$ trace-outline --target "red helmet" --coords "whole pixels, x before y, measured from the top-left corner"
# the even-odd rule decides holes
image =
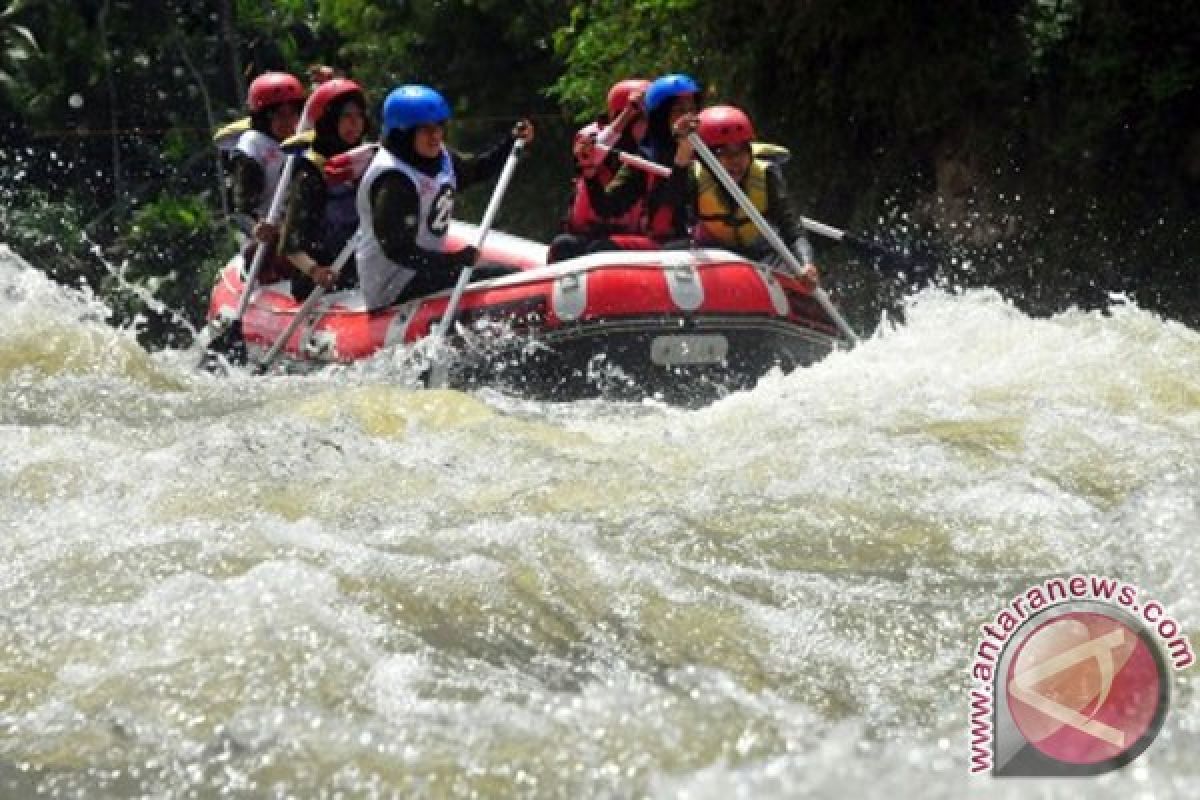
[[[707,108],[699,112],[697,133],[707,146],[714,147],[751,142],[756,137],[750,118],[741,110],[732,106],[720,105]]]
[[[321,118],[333,102],[340,97],[351,94],[357,95],[365,101],[365,94],[360,86],[354,81],[343,78],[335,78],[322,83],[315,88],[309,101],[308,109],[310,122],[314,123]]]
[[[306,90],[299,80],[292,75],[280,72],[267,72],[254,79],[249,86],[247,101],[249,112],[256,113],[283,103],[292,102],[304,103]]]
[[[630,95],[640,91],[644,94],[650,85],[650,81],[641,79],[627,79],[614,84],[610,89],[607,96],[607,106],[609,117],[614,119],[625,109],[629,102]]]

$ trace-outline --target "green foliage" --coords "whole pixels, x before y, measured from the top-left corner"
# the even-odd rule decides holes
[[[216,275],[233,250],[230,234],[214,213],[210,205],[200,197],[162,195],[134,212],[130,225],[112,250],[123,258],[121,269],[105,278],[101,288],[122,322],[140,315],[150,320],[142,334],[151,341],[171,341],[180,333],[178,320],[173,312],[186,309],[193,323],[199,321]]]
[[[1038,106],[1028,126],[1048,147],[1060,169],[1086,173],[1098,169],[1110,176],[1136,181],[1147,173],[1140,157],[1177,162],[1188,137],[1200,126],[1200,67],[1195,58],[1195,42],[1200,41],[1200,17],[1195,13],[1164,13],[1150,6],[1135,6],[1113,0],[1096,0],[1083,6],[1043,47],[1033,87]]]
[[[1030,71],[1036,75],[1045,74],[1048,57],[1071,32],[1072,27],[1076,24],[1081,11],[1081,6],[1078,0],[1033,0],[1022,16],[1026,37],[1029,43],[1030,63]]]
[[[76,286],[84,283],[96,286],[103,271],[91,252],[91,244],[85,235],[85,222],[81,211],[86,205],[74,196],[54,197],[40,188],[5,192],[4,202],[0,206],[0,239],[11,246],[27,260],[38,265],[49,275],[60,283]]]
[[[551,235],[568,190],[570,129],[602,108],[605,91],[616,79],[684,70],[703,82],[708,102],[733,102],[749,110],[762,138],[790,147],[789,181],[801,211],[839,224],[874,226],[884,213],[914,210],[938,187],[934,171],[948,160],[970,165],[970,200],[1019,192],[1034,209],[1021,223],[1022,230],[1084,278],[1102,258],[1119,274],[1107,246],[1131,260],[1176,252],[1162,241],[1186,242],[1200,193],[1200,16],[1194,0],[1172,8],[1114,0],[977,0],[969,2],[854,0],[597,0],[573,5],[551,0],[134,0],[26,0],[0,9],[0,192],[0,236],[64,282],[99,284],[106,273],[91,249],[95,240],[126,277],[195,319],[203,312],[210,274],[234,250],[215,214],[216,182],[208,132],[243,103],[232,68],[305,70],[313,62],[341,67],[366,87],[374,115],[385,93],[398,83],[421,82],[441,89],[455,108],[450,142],[467,151],[477,149],[521,115],[535,118],[539,135],[502,210],[501,226],[543,238]],[[460,215],[477,220],[488,193],[484,187],[464,195]],[[126,318],[145,304],[108,280]],[[1180,287],[1187,279],[1141,270],[1139,280]],[[1033,227],[1050,204],[1059,212],[1044,232]],[[167,314],[151,325],[157,336],[173,330]],[[233,37],[220,27],[226,9],[232,9]],[[107,38],[97,34],[102,10]]]
[[[0,87],[6,92],[12,92],[20,80],[21,67],[40,51],[35,38],[29,29],[14,22],[9,18],[0,23]]]
[[[429,0],[349,2],[345,0],[320,0],[320,27],[338,44],[329,61],[336,65],[353,65],[352,75],[365,86],[376,109],[388,91],[401,83],[424,83],[438,88],[446,97],[455,112],[448,136],[452,145],[469,153],[491,143],[519,117],[533,117],[538,127],[537,143],[523,163],[502,211],[501,223],[509,229],[546,239],[556,232],[560,205],[564,204],[571,161],[565,147],[560,146],[569,134],[558,108],[541,93],[562,71],[553,49],[550,34],[568,20],[567,6],[555,0]],[[478,186],[461,197],[455,212],[464,219],[479,219],[487,199],[487,188]]]
[[[404,3],[361,3],[342,0],[322,0],[320,7],[322,20],[337,32],[343,43],[333,55],[334,64],[354,64],[353,76],[379,94],[395,83],[408,81],[406,55],[411,48],[422,41],[422,36],[411,22],[415,12]]]
[[[504,113],[520,105],[529,106],[541,87],[550,84],[559,69],[550,47],[549,33],[567,18],[563,4],[549,0],[411,0],[399,4],[391,0],[352,2],[345,0],[320,0],[320,24],[331,31],[338,45],[331,58],[335,64],[353,65],[352,73],[380,99],[393,86],[403,83],[425,83],[444,91],[459,115]]]
[[[11,79],[0,82],[0,88],[7,103],[31,118],[42,120],[49,127],[63,127],[72,113],[67,101],[69,95],[95,85],[100,73],[99,60],[93,37],[89,35],[84,19],[66,2],[49,2],[24,9],[5,23],[4,40],[10,66],[5,70]],[[27,30],[36,47],[29,46],[29,40],[14,50],[8,49],[18,29]]]
[[[641,76],[650,79],[668,72],[686,72],[701,78],[715,77],[704,68],[703,32],[695,29],[695,14],[705,4],[698,0],[642,0],[635,2],[620,0],[599,0],[574,7],[568,24],[555,31],[553,39],[555,48],[567,66],[549,90],[579,121],[594,116],[604,105],[605,93],[611,84],[623,78]]]

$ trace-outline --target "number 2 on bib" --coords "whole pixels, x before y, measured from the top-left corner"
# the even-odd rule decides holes
[[[449,185],[443,185],[431,204],[427,222],[428,229],[435,236],[440,237],[446,234],[454,207],[454,188]]]

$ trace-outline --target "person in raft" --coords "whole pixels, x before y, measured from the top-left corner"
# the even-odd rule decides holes
[[[750,119],[741,109],[726,104],[705,108],[698,116],[698,132],[701,139],[712,151],[720,163],[754,206],[790,248],[803,267],[802,277],[815,281],[817,277],[812,248],[791,202],[781,168],[769,158],[756,156],[753,148],[755,132]],[[704,164],[697,160],[693,166],[690,198],[695,222],[692,235],[696,245],[722,247],[754,260],[776,262],[779,258],[758,228]]]
[[[677,73],[662,76],[654,80],[647,89],[644,102],[647,119],[646,132],[640,143],[640,155],[672,171],[669,177],[661,178],[624,163],[606,186],[594,176],[585,178],[588,200],[597,213],[607,218],[619,217],[640,205],[640,236],[609,237],[617,249],[650,249],[688,245],[687,192],[693,152],[687,137],[697,126],[697,103],[701,88],[690,76]],[[589,140],[576,141],[576,158],[585,162],[592,158]],[[593,245],[593,252],[601,245]]]
[[[344,78],[333,78],[319,85],[314,91],[309,103],[309,112],[314,122],[311,140],[303,139],[309,145],[297,165],[290,189],[284,233],[284,251],[293,269],[292,294],[298,300],[304,300],[318,284],[327,290],[349,288],[357,284],[354,261],[347,262],[336,276],[331,266],[359,225],[355,204],[356,185],[353,181],[333,180],[324,168],[328,160],[361,144],[367,129],[365,93],[355,81]]]
[[[276,191],[286,157],[281,143],[295,133],[307,94],[306,89],[295,76],[280,72],[266,72],[254,79],[248,89],[246,104],[249,115],[225,126],[216,132],[213,139],[229,168],[227,190],[233,221],[238,230],[253,241],[244,249],[245,262],[250,263],[257,243],[275,246],[279,230],[265,220]],[[265,283],[283,278],[288,267],[281,257],[273,257],[264,263],[260,277]]]
[[[551,241],[546,262],[551,263],[597,250],[615,250],[619,247],[610,237],[640,235],[642,205],[640,200],[619,216],[609,217],[599,214],[592,205],[588,193],[587,180],[593,179],[606,188],[616,175],[621,165],[618,152],[636,153],[647,126],[643,103],[650,82],[642,79],[625,79],[613,85],[607,94],[606,113],[577,131],[575,139],[576,170],[572,196],[563,225],[564,231]],[[577,147],[582,141],[592,146],[582,148]]]
[[[444,141],[451,108],[439,92],[424,85],[405,85],[395,88],[385,99],[382,110],[383,130],[381,146],[360,180],[356,201],[361,227],[355,253],[366,306],[371,311],[455,286],[462,269],[474,265],[480,253],[471,245],[455,252],[448,251],[447,236],[457,190],[499,174],[516,138],[528,144],[533,141],[534,127],[528,120],[520,120],[507,136],[482,153],[469,157],[446,147]],[[511,269],[475,269],[471,275],[482,279],[510,273]]]

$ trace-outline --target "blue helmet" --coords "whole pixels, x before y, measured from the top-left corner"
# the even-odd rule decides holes
[[[407,130],[423,125],[443,122],[450,118],[451,112],[449,105],[440,93],[433,89],[422,85],[403,85],[392,90],[385,99],[383,106],[383,137],[387,136],[391,130]]]
[[[672,73],[657,78],[650,85],[645,95],[644,104],[647,112],[652,112],[665,104],[668,100],[683,95],[700,93],[700,88],[694,79],[683,73]]]

